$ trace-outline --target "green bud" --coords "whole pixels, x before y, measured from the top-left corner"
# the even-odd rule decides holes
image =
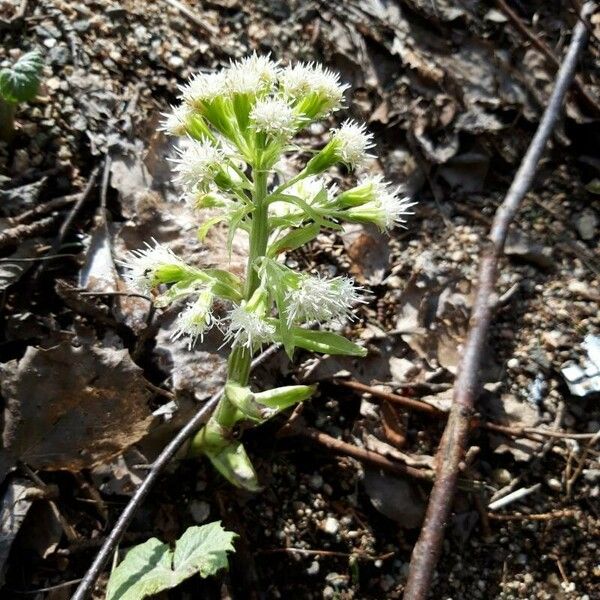
[[[306,175],[317,175],[324,172],[339,161],[338,147],[339,143],[337,140],[333,139],[319,152],[308,162],[303,172]]]

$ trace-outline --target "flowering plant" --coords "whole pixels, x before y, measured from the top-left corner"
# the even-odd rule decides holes
[[[296,272],[277,259],[283,252],[293,250],[313,240],[323,228],[340,229],[340,221],[374,223],[384,231],[403,222],[411,204],[379,176],[363,178],[356,186],[340,193],[320,176],[334,165],[342,164],[351,169],[364,164],[374,143],[363,125],[348,121],[333,131],[327,144],[313,155],[299,173],[283,183],[276,178],[277,164],[285,153],[299,150],[292,141],[296,133],[340,107],[345,88],[334,73],[315,64],[300,64],[283,68],[267,57],[254,54],[216,73],[195,75],[182,89],[182,102],[164,119],[163,128],[170,134],[184,137],[174,167],[186,199],[196,208],[214,208],[217,214],[200,225],[199,234],[201,241],[213,225],[221,220],[229,223],[229,244],[238,228],[249,235],[249,254],[245,281],[221,268],[200,269],[187,264],[157,242],[131,254],[128,274],[137,286],[147,291],[162,286],[156,301],[162,307],[183,296],[189,301],[178,317],[175,337],[187,336],[191,347],[212,326],[220,328],[231,347],[225,391],[212,417],[195,438],[192,447],[205,454],[231,483],[254,491],[259,487],[256,474],[241,442],[234,436],[234,425],[261,423],[289,407],[312,396],[313,386],[295,385],[254,393],[248,386],[251,356],[264,344],[281,343],[291,358],[295,347],[323,353],[364,357],[366,350],[334,332],[311,330],[311,324],[347,318],[355,304],[363,301],[361,292],[348,277],[327,278]],[[212,309],[215,299],[226,300],[232,307],[225,317],[216,316]]]

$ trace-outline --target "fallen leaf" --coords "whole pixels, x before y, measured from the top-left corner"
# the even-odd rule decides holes
[[[386,272],[389,268],[390,255],[389,238],[372,226],[350,225],[345,227],[341,237],[348,256],[351,262],[350,271],[359,283],[370,285],[378,285],[382,283]]]
[[[20,459],[34,468],[53,470],[62,469],[79,470],[113,458],[146,434],[153,420],[148,404],[152,394],[147,387],[141,369],[133,363],[127,351],[88,346],[74,347],[67,342],[46,350],[29,347],[22,358],[0,365],[1,391],[6,403],[4,414],[3,448],[0,452],[0,475],[4,475]]]
[[[364,474],[364,483],[365,491],[376,510],[402,527],[408,529],[416,528],[420,526],[424,517],[426,506],[424,498],[413,479],[389,476],[378,470],[366,467]]]

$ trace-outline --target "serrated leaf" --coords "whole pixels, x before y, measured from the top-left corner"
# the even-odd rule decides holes
[[[297,327],[292,329],[295,346],[312,351],[327,354],[365,357],[367,353],[366,349],[352,342],[344,337],[332,332],[308,330]]]
[[[171,582],[172,571],[171,567],[172,559],[172,552],[168,545],[161,542],[156,538],[152,538],[145,542],[135,547],[127,553],[125,558],[112,573],[108,582],[106,600],[140,600],[145,597],[172,587]]]
[[[232,542],[236,535],[223,529],[219,521],[198,527],[190,527],[176,543],[174,551],[167,545],[154,538],[133,548],[112,573],[108,582],[106,600],[139,600],[177,586],[186,579],[198,573],[203,577],[212,575],[222,568],[227,568],[227,553],[234,551]]]
[[[175,548],[173,564],[175,571],[185,575],[186,578],[198,572],[201,577],[207,577],[228,566],[227,553],[235,550],[232,543],[237,534],[222,529],[221,522],[214,522],[201,526],[188,528],[178,541]]]
[[[43,62],[41,55],[38,51],[34,51],[24,54],[13,66],[0,70],[0,95],[6,102],[15,103],[23,102],[32,100],[38,93]]]

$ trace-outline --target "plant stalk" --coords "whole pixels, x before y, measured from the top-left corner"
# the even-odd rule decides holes
[[[252,214],[249,253],[246,277],[245,299],[249,301],[259,284],[258,274],[255,269],[256,261],[261,257],[265,256],[268,242],[268,205],[266,201],[267,193],[267,172],[255,168],[254,175],[253,201],[255,208]],[[248,384],[252,354],[250,349],[243,347],[233,348],[228,363],[228,381],[232,381],[244,387]],[[237,410],[224,394],[221,399],[214,414],[214,419],[224,428],[232,427],[236,423]]]

